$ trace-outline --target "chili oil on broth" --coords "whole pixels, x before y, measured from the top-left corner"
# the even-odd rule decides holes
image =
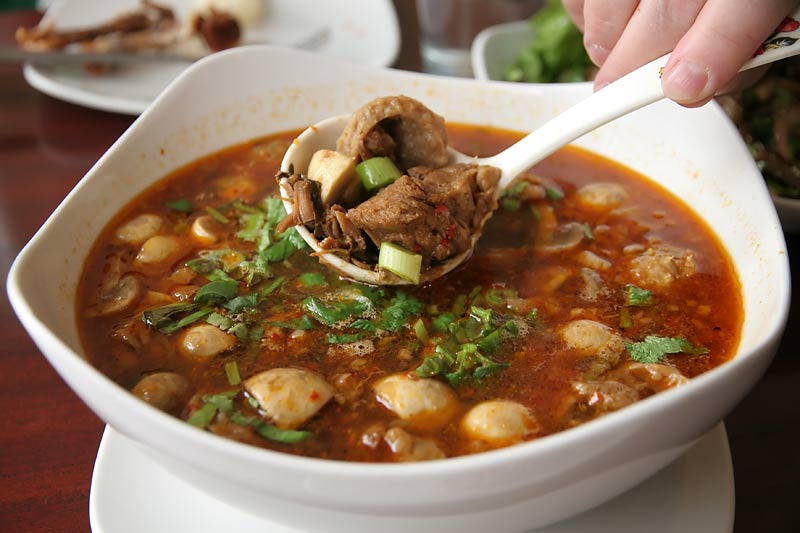
[[[237,249],[251,255],[259,244],[237,238],[237,213],[228,213],[228,223],[216,223],[220,238],[214,243],[191,238],[193,220],[239,199],[249,207],[277,194],[274,178],[285,150],[297,132],[287,132],[226,149],[179,169],[137,197],[104,230],[86,261],[77,300],[79,329],[90,362],[125,389],[134,389],[143,377],[163,370],[184,376],[189,385],[166,410],[183,419],[191,419],[210,396],[236,390],[232,410],[219,409],[206,429],[250,444],[300,455],[352,461],[395,461],[463,455],[561,431],[620,407],[625,397],[613,383],[634,381],[638,400],[662,389],[662,385],[643,386],[624,372],[633,361],[617,341],[617,361],[609,367],[609,357],[566,345],[564,332],[567,324],[603,324],[621,343],[640,342],[648,335],[685,339],[706,352],[666,354],[660,363],[691,378],[724,362],[735,353],[742,322],[741,291],[730,260],[708,227],[687,207],[661,187],[623,167],[576,148],[564,148],[534,168],[556,195],[499,209],[486,227],[473,257],[457,271],[425,287],[385,288],[374,309],[328,328],[312,317],[313,330],[285,327],[310,314],[298,303],[315,297],[319,302],[360,288],[337,278],[304,249],[268,266],[272,277],[248,287],[239,282],[238,294],[265,290],[278,278],[286,281],[259,303],[257,312],[246,311],[249,327],[261,339],[236,340],[234,347],[198,361],[179,348],[183,333],[163,334],[143,324],[142,312],[177,301],[189,302],[206,279],[182,266],[204,250]],[[505,366],[479,379],[469,377],[455,386],[447,421],[427,424],[420,417],[403,419],[376,399],[373,385],[388,376],[413,373],[436,349],[431,339],[450,337],[435,330],[434,322],[460,305],[468,317],[470,304],[514,322],[518,335],[502,330],[502,344],[487,359]],[[311,435],[300,442],[276,442],[259,434],[253,422],[262,414],[239,384],[231,385],[230,368],[234,362],[242,380],[273,368],[303,368],[319,374],[332,386],[333,398],[297,430]],[[522,437],[496,440],[469,438],[461,420],[474,404],[497,399],[517,402],[528,412]],[[142,214],[157,215],[163,222],[157,233],[174,237],[179,246],[164,264],[144,265],[137,259],[141,245],[121,243],[116,233],[128,221]],[[632,260],[657,244],[691,252],[693,274],[679,275],[665,285],[648,285],[630,271]],[[455,148],[480,156],[494,154],[520,137],[518,133],[451,124],[447,130]],[[98,316],[98,297],[115,274],[134,276],[142,289],[135,303],[121,312]],[[398,290],[422,304],[397,330],[370,332],[350,327],[355,319],[380,324]],[[592,182],[616,183],[627,191],[627,200],[613,209],[585,208],[576,199],[578,189]],[[560,252],[543,251],[538,245],[554,222],[587,225],[579,245]],[[650,290],[649,305],[627,305],[627,284]],[[353,342],[330,343],[332,336],[361,336]],[[429,339],[423,343],[413,326],[421,321]],[[189,214],[173,208],[185,200],[193,207]],[[324,284],[303,284],[302,274],[307,274]],[[587,280],[600,284],[587,294]],[[620,327],[623,314],[629,318],[627,328]],[[430,379],[449,383],[440,375]]]

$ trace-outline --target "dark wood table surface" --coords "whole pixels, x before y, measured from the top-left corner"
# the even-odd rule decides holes
[[[11,311],[5,291],[0,291],[0,532],[89,531],[88,501],[93,463],[104,424],[71,392],[38,351]],[[0,278],[4,279],[15,256],[59,202],[121,133],[132,123],[133,117],[91,110],[55,100],[34,90],[24,82],[20,65],[0,65]],[[800,327],[800,304],[795,304],[778,354],[763,379],[725,420],[731,448],[736,485],[736,532],[800,532]],[[418,34],[413,1],[395,0],[402,29],[402,48],[395,67],[413,70],[419,69]],[[35,24],[40,16],[32,11],[0,12],[0,43],[9,44],[17,26]],[[787,236],[794,277],[800,279],[800,236]],[[800,280],[792,286],[797,295]]]

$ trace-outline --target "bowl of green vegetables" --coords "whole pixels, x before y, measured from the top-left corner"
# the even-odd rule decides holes
[[[719,96],[717,100],[736,126],[750,150],[770,190],[785,233],[800,233],[800,56],[777,62],[754,84],[738,92]],[[583,49],[582,35],[572,22],[559,0],[548,0],[546,4],[528,20],[492,26],[483,30],[472,43],[471,56],[475,78],[484,80],[537,83],[561,83],[591,80],[596,70]]]
[[[579,82],[592,79],[595,69],[583,47],[582,35],[572,22],[559,0],[549,0],[530,19],[491,26],[478,34],[472,44],[471,53],[474,74],[477,79],[503,81],[540,83]]]

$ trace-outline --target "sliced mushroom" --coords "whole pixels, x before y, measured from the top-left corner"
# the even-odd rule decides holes
[[[576,193],[576,200],[585,207],[598,210],[609,210],[618,206],[627,200],[628,194],[624,187],[616,183],[604,182],[596,182],[582,186]]]
[[[268,420],[283,429],[293,429],[301,426],[314,415],[330,400],[334,393],[334,388],[321,375],[308,370],[293,368],[275,368],[252,376],[244,382],[244,386],[249,395],[255,399]]]
[[[203,215],[196,218],[193,222],[191,228],[191,235],[202,244],[212,244],[217,242],[220,238],[220,232],[221,228],[219,222],[209,215]]]
[[[535,418],[526,407],[516,402],[505,400],[493,400],[480,403],[469,410],[462,420],[461,427],[469,438],[480,441],[491,447],[501,447],[519,442],[541,429]]]
[[[632,388],[616,381],[598,381],[574,382],[571,387],[571,391],[562,408],[562,418],[565,424],[569,426],[575,425],[587,420],[593,419],[613,411],[615,411],[634,403],[639,399],[638,393]]]
[[[194,358],[203,359],[211,358],[232,348],[236,345],[237,339],[233,336],[210,324],[200,324],[188,328],[183,334],[180,341],[180,346],[183,353]]]
[[[108,316],[123,312],[132,307],[141,297],[144,293],[144,288],[140,280],[136,277],[132,275],[126,275],[119,279],[116,284],[105,288],[101,291],[96,300],[96,305],[92,308],[91,313],[94,316]]]
[[[141,214],[123,224],[122,226],[118,227],[115,233],[116,238],[121,242],[133,245],[140,245],[158,233],[163,225],[163,221],[160,216],[153,214]]]
[[[356,158],[331,150],[324,149],[316,152],[313,156],[309,164],[307,175],[309,179],[320,183],[320,193],[322,204],[326,206],[336,204],[351,206],[357,204],[361,194],[362,188],[361,183],[355,171]]]
[[[189,391],[189,382],[183,375],[173,372],[157,372],[143,377],[132,389],[133,394],[153,406],[165,412],[170,412],[180,407],[187,398]]]
[[[558,226],[551,232],[543,238],[538,239],[535,245],[535,249],[542,252],[551,253],[559,252],[572,249],[578,246],[586,235],[585,225],[577,222],[569,222]]]
[[[458,408],[458,400],[453,390],[443,383],[434,379],[420,379],[405,373],[391,375],[378,381],[373,389],[379,402],[409,424],[410,427],[422,429],[435,429],[441,427],[451,420]]]

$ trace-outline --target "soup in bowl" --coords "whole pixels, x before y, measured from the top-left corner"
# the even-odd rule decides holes
[[[534,527],[574,514],[615,496],[667,464],[725,415],[762,373],[772,356],[786,316],[789,284],[785,248],[773,207],[747,152],[716,106],[690,112],[664,102],[601,129],[535,167],[505,193],[472,258],[449,276],[423,286],[376,288],[342,279],[319,263],[280,221],[284,214],[274,181],[282,152],[300,128],[387,94],[408,94],[447,118],[447,136],[456,148],[478,155],[492,154],[588,93],[589,86],[512,87],[335,64],[299,52],[246,48],[207,59],[178,79],[93,168],[17,259],[8,283],[13,305],[45,355],[88,405],[160,463],[194,485],[250,512],[300,527],[350,530],[370,527],[481,530],[498,525],[510,530]],[[285,74],[246,76],[265,63]],[[57,275],[48,269],[53,257],[63,258]]]

